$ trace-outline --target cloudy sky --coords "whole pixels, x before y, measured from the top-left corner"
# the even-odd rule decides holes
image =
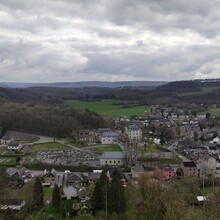
[[[101,81],[162,80],[168,81],[189,79],[220,78],[220,0],[0,0],[0,82],[57,82],[86,81],[97,80]]]

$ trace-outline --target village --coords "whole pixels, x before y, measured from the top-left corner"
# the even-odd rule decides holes
[[[56,183],[62,190],[62,199],[67,200],[74,200],[72,208],[73,212],[77,215],[84,214],[91,214],[92,210],[90,202],[92,194],[91,190],[99,179],[103,168],[107,168],[107,175],[110,182],[112,178],[112,173],[116,170],[121,173],[121,180],[125,188],[129,184],[139,185],[138,180],[145,174],[158,181],[167,181],[187,177],[201,178],[211,175],[216,178],[220,178],[220,162],[219,155],[220,145],[218,120],[209,114],[194,115],[191,111],[186,114],[179,109],[176,113],[172,113],[172,109],[166,106],[153,106],[144,116],[128,118],[126,117],[118,117],[114,118],[114,126],[111,128],[106,128],[78,130],[76,134],[74,143],[53,138],[42,138],[42,142],[38,139],[38,144],[32,142],[35,136],[26,134],[25,141],[17,133],[9,132],[0,139],[1,145],[0,165],[6,165],[6,172],[8,177],[7,188],[16,189],[20,189],[37,176],[42,177],[42,185],[45,191],[52,192],[52,189]],[[25,204],[24,200],[14,199],[3,200],[0,206],[1,210],[11,209],[19,211]],[[50,204],[51,200],[51,192],[44,198],[46,204]],[[16,161],[12,167],[9,165],[13,157]],[[32,166],[26,167],[27,164],[32,164]],[[41,148],[36,147],[41,144]]]

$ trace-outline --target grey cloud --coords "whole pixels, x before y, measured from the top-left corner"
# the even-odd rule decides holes
[[[88,80],[103,80],[106,76],[108,80],[124,79],[127,75],[127,79],[164,80],[191,79],[204,76],[218,77],[219,68],[218,63],[220,54],[218,45],[220,20],[219,10],[220,6],[220,0],[205,1],[191,0],[182,1],[170,0],[111,0],[37,0],[1,0],[0,5],[0,76],[5,80],[30,81],[44,80],[49,81],[55,81]]]

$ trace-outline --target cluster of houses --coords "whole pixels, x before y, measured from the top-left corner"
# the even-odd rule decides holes
[[[124,136],[131,142],[140,142],[142,139],[142,130],[140,126],[136,124],[130,124],[124,128],[126,129],[122,135],[122,132],[114,131],[109,128],[99,128],[96,130],[79,130],[77,134],[77,138],[79,141],[83,141],[89,143],[100,143],[104,145],[113,144],[117,142],[118,140]]]

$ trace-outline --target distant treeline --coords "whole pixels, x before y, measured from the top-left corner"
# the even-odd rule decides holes
[[[51,136],[60,137],[70,136],[73,132],[79,129],[86,128],[94,128],[103,127],[107,126],[107,123],[101,116],[94,112],[87,110],[78,110],[67,107],[60,105],[38,104],[27,104],[9,103],[5,103],[0,106],[0,121],[3,131],[12,130],[31,133]]]
[[[41,103],[62,104],[64,100],[78,99],[79,100],[91,100],[114,99],[126,101],[137,101],[141,104],[150,105],[159,104],[173,104],[185,102],[188,103],[196,102],[194,103],[213,104],[220,103],[219,95],[220,81],[216,80],[192,80],[190,81],[178,81],[165,84],[161,86],[155,87],[121,87],[116,88],[100,87],[67,88],[45,87],[39,87],[21,88],[17,89],[13,88],[0,88],[0,102],[28,102]],[[201,91],[205,87],[212,87],[216,90],[205,93],[197,94],[193,94],[189,96],[179,96],[178,94],[186,92],[197,92]]]

